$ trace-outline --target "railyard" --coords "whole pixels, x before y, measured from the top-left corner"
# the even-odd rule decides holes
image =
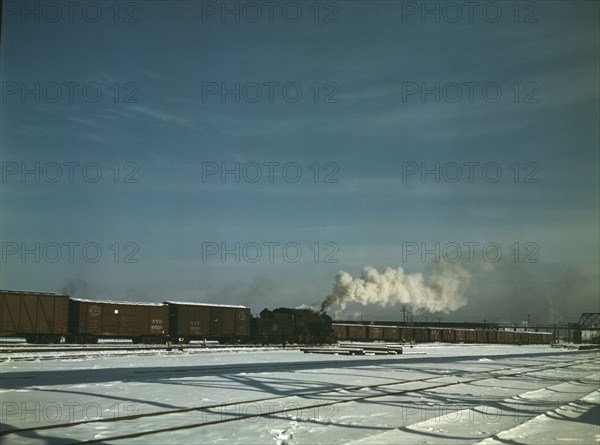
[[[514,429],[524,430],[531,440],[523,443],[559,443],[564,437],[578,437],[592,442],[599,429],[594,420],[598,413],[598,370],[600,355],[593,351],[570,351],[547,346],[471,345],[430,344],[412,348],[414,354],[355,356],[303,354],[300,350],[215,350],[207,355],[190,350],[175,354],[161,350],[145,356],[130,355],[115,356],[90,353],[29,362],[10,361],[2,363],[2,438],[4,443],[159,443],[167,440],[179,443],[192,440],[210,443],[391,443],[428,441],[432,443],[494,443],[514,436]]]

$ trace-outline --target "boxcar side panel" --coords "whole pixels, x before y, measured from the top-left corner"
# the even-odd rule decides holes
[[[382,327],[378,326],[368,326],[367,331],[368,339],[371,341],[377,340],[381,340],[382,338]]]
[[[178,337],[182,337],[190,339],[210,339],[210,328],[211,326],[210,307],[206,306],[182,305],[177,305],[178,317],[176,330]]]
[[[402,341],[406,341],[411,342],[415,340],[414,329],[415,328],[409,327],[402,327],[400,333],[400,340]]]
[[[413,332],[414,334],[414,341],[417,342],[428,342],[429,340],[429,332],[427,328],[414,328]]]
[[[168,312],[166,307],[161,305],[125,304],[97,301],[76,301],[72,309],[79,312],[77,334],[95,336],[99,338],[129,338],[149,336],[162,336],[168,332]]]
[[[235,310],[236,330],[236,337],[246,339],[250,337],[250,331],[251,313],[250,308],[239,308]]]
[[[343,324],[334,324],[336,323],[332,324],[333,333],[336,339],[339,340],[347,340],[348,338],[347,330],[347,326]]]
[[[387,341],[391,341],[396,342],[400,340],[400,328],[393,326],[385,326],[387,327],[383,327],[383,339]]]
[[[250,309],[245,307],[191,304],[172,302],[167,302],[170,314],[171,334],[175,339],[181,337],[187,340],[231,340],[249,337],[251,318]],[[259,329],[263,328],[262,324],[258,323]]]
[[[60,337],[68,334],[69,297],[62,295],[1,291],[0,296],[0,308],[1,312],[0,335],[4,336],[35,335],[43,335]]]
[[[367,333],[366,326],[364,325],[349,325],[348,328],[348,339],[350,340],[354,340],[363,341],[367,340]]]
[[[447,328],[442,330],[442,338],[444,342],[455,342],[456,340],[456,333],[454,329]]]
[[[430,328],[428,329],[429,333],[429,341],[434,342],[442,341],[441,340],[441,329],[435,328]]]

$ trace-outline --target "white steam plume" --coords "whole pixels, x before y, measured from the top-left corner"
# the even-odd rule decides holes
[[[348,303],[355,302],[365,305],[370,304],[377,304],[383,306],[390,306],[396,304],[404,304],[411,305],[414,310],[427,310],[431,312],[450,312],[458,309],[467,304],[465,293],[471,282],[471,274],[458,264],[450,263],[433,263],[429,267],[429,276],[427,283],[421,273],[406,274],[401,266],[396,269],[387,267],[382,274],[373,267],[368,266],[363,269],[360,278],[354,278],[346,272],[341,271],[336,275],[333,292],[326,297],[321,306],[321,311],[335,304],[344,309]]]

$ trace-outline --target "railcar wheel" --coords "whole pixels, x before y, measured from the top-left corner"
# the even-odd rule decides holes
[[[26,335],[25,338],[27,343],[35,344],[36,342],[36,336],[32,335]]]

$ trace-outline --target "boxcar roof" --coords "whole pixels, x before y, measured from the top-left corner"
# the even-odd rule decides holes
[[[47,296],[64,297],[68,297],[68,295],[62,294],[53,293],[41,292],[21,291],[13,290],[0,290],[0,293],[7,293],[25,295],[36,295]]]
[[[165,303],[159,303],[139,302],[121,301],[109,300],[91,299],[71,298],[71,300],[75,301],[93,303],[115,304],[120,305],[134,305],[155,306],[163,306]]]
[[[185,302],[176,301],[166,301],[165,304],[185,305],[200,306],[219,307],[240,308],[245,309],[249,309],[248,307],[240,305],[228,305],[224,304],[208,303]]]
[[[344,323],[332,322],[333,325],[344,326],[367,326],[367,325],[359,323]]]

